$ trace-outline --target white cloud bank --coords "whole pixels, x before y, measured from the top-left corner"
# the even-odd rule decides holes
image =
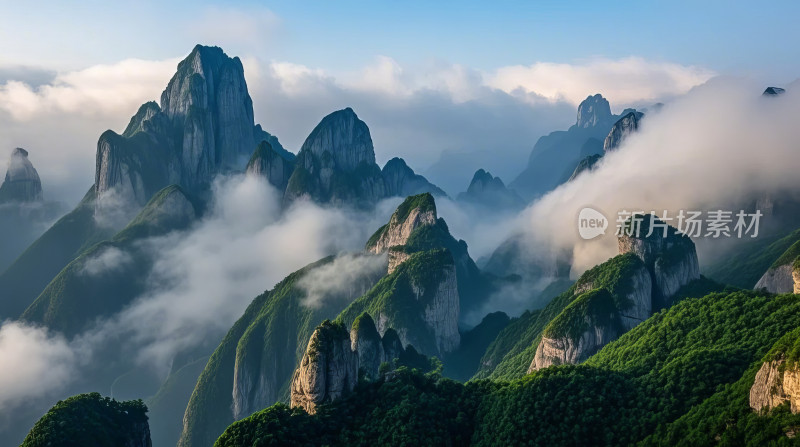
[[[486,168],[510,182],[538,137],[553,130],[568,127],[574,119],[576,103],[590,94],[601,92],[618,108],[636,101],[650,101],[679,94],[708,79],[711,73],[702,69],[633,58],[573,64],[538,63],[527,67],[504,67],[488,72],[441,62],[415,67],[403,67],[390,57],[378,56],[372,64],[344,73],[287,62],[263,62],[243,54],[246,76],[256,112],[256,121],[278,137],[288,149],[296,152],[307,135],[324,115],[347,106],[353,107],[371,128],[379,162],[401,155],[418,171],[423,171],[443,157],[461,157],[464,167],[451,174],[441,169],[428,173],[453,195],[465,189],[474,170]],[[24,71],[9,71],[6,75],[19,73],[19,78],[0,81],[0,157],[6,156],[13,147],[27,147],[43,181],[46,196],[75,203],[93,181],[95,148],[98,136],[108,128],[121,132],[143,102],[158,100],[180,58],[157,61],[130,59],[57,74],[50,82],[25,77]],[[280,25],[269,11],[256,11],[232,37],[233,48]],[[220,17],[238,21],[231,11],[205,11],[205,18]],[[209,39],[214,39],[215,27],[205,29]]]

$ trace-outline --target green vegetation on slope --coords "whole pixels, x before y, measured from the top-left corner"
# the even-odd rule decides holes
[[[198,380],[186,410],[180,446],[211,445],[230,423],[234,421],[232,410],[234,404],[232,395],[235,367],[255,378],[265,377],[261,397],[252,395],[243,396],[249,404],[259,409],[278,401],[288,401],[288,393],[292,375],[304,352],[315,327],[326,319],[332,319],[347,305],[348,297],[330,297],[322,302],[319,307],[311,307],[303,304],[307,292],[298,285],[299,280],[311,270],[333,263],[334,257],[327,257],[289,275],[271,290],[255,298],[243,315],[232,327],[212,355]]]
[[[20,319],[43,324],[70,337],[82,332],[99,317],[105,317],[121,310],[144,291],[147,274],[153,265],[152,252],[140,243],[146,238],[161,235],[170,231],[187,227],[197,211],[188,216],[172,216],[173,209],[164,209],[173,206],[173,202],[166,202],[170,196],[189,200],[181,188],[173,185],[158,192],[129,224],[112,238],[94,245],[84,251],[61,270],[22,315]]]
[[[786,262],[782,262],[783,255],[795,244],[800,241],[800,228],[782,237],[760,237],[754,240],[743,242],[741,248],[731,255],[725,257],[725,259],[703,270],[706,276],[725,284],[747,289],[753,288],[763,274],[771,267],[775,267],[792,262],[795,257],[787,256]]]
[[[603,445],[614,446],[640,443],[664,445],[744,445],[789,444],[786,433],[800,425],[800,416],[792,416],[782,407],[765,416],[756,415],[746,404],[755,372],[771,350],[782,349],[792,352],[800,325],[800,297],[793,295],[761,296],[754,292],[735,291],[685,299],[645,321],[604,348],[584,364],[549,367],[508,383],[477,381],[462,385],[429,377],[430,383],[421,382],[419,373],[414,380],[391,379],[360,387],[345,399],[324,406],[325,411],[315,416],[275,406],[235,425],[218,442],[218,446],[277,445],[281,440],[298,440],[304,435],[311,445],[369,445],[378,442],[400,445]],[[435,402],[440,412],[428,412],[428,402]],[[382,394],[400,390],[397,397],[387,398]],[[381,419],[382,414],[393,414],[394,419]],[[370,418],[360,418],[361,410]],[[468,427],[458,425],[468,420]]]
[[[121,446],[144,447],[149,445],[149,433],[146,414],[147,408],[141,400],[121,402],[108,398],[104,398],[97,392],[74,396],[59,402],[46,413],[34,426],[20,447],[83,447],[87,446],[102,447],[117,447]]]
[[[93,186],[75,209],[60,219],[28,248],[17,259],[0,277],[0,288],[3,292],[0,302],[0,318],[17,318],[36,298],[53,278],[72,260],[82,252],[94,244],[111,236],[112,230],[96,226],[94,218],[94,204],[95,194]]]

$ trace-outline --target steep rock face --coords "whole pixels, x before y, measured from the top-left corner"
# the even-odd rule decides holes
[[[777,87],[767,87],[763,93],[762,92],[762,96],[778,96],[784,93],[785,93],[785,89]]]
[[[646,268],[643,266],[635,270],[630,279],[630,284],[628,291],[625,295],[625,299],[629,306],[619,309],[620,320],[625,331],[628,331],[651,316],[653,311],[652,300],[652,280]]]
[[[636,220],[629,220],[627,225],[633,225],[630,235],[624,234],[618,238],[619,254],[634,253],[643,261],[653,276],[655,297],[657,301],[655,308],[664,307],[669,304],[669,299],[683,286],[696,279],[700,279],[699,266],[695,246],[690,238],[677,232],[674,227],[669,226],[648,214],[641,217],[637,236],[635,224]],[[654,229],[649,236],[651,225]]]
[[[601,123],[605,122],[611,119],[612,115],[609,102],[598,93],[593,96],[588,96],[579,106],[577,114],[577,120],[576,125],[581,128],[585,128],[594,127]]]
[[[779,355],[775,359],[763,363],[756,375],[754,382],[750,390],[749,399],[750,407],[758,412],[767,411],[789,401],[791,413],[797,414],[800,410],[800,370],[796,367],[787,368],[785,359]]]
[[[367,125],[359,119],[351,107],[329,114],[316,126],[304,143],[297,157],[295,169],[289,181],[284,197],[284,202],[288,204],[304,196],[320,203],[330,203],[336,205],[350,204],[362,207],[372,206],[380,199],[386,197],[386,186],[380,169],[375,162],[374,150],[371,137]]]
[[[252,156],[249,162],[246,169],[247,174],[252,175],[265,177],[270,183],[281,191],[285,190],[291,175],[294,169],[294,165],[293,161],[286,158],[277,151],[273,149],[272,145],[266,141],[262,141]]]
[[[793,293],[800,294],[800,265],[796,259],[792,267],[793,289]]]
[[[383,337],[380,336],[372,319],[367,313],[363,313],[355,320],[349,334],[342,323],[326,321],[316,328],[301,361],[292,378],[290,399],[292,407],[303,407],[309,414],[314,414],[319,404],[332,401],[353,390],[360,376],[369,381],[378,379],[381,363],[392,362],[395,358],[402,364],[419,363],[420,358],[411,347],[404,349],[396,333],[391,329],[387,329]]]
[[[794,287],[793,269],[791,264],[786,264],[776,267],[772,267],[766,271],[756,284],[754,289],[759,290],[763,289],[771,293],[793,293],[795,285]]]
[[[396,332],[403,346],[413,345],[421,354],[440,356],[457,348],[460,341],[458,326],[461,305],[455,267],[452,255],[445,249],[436,249],[428,251],[411,253],[405,261],[397,266],[393,272],[381,280],[372,289],[349,305],[336,320],[349,324],[365,311],[374,319],[377,332],[385,336],[387,330],[392,329]]]
[[[299,366],[293,375],[291,387],[291,407],[303,407],[309,414],[314,414],[318,404],[336,399],[352,389],[356,385],[358,378],[358,356],[351,349],[351,341],[348,333],[343,325],[326,321],[314,331]]]
[[[431,183],[424,177],[415,173],[406,163],[402,158],[395,157],[388,161],[382,170],[382,174],[385,181],[387,196],[395,196],[406,197],[411,195],[415,195],[427,192],[435,196],[446,196],[446,194],[442,189]]]
[[[528,372],[556,364],[582,362],[609,342],[614,340],[651,316],[653,312],[669,305],[682,287],[700,278],[698,261],[694,244],[689,237],[677,233],[676,229],[649,215],[629,219],[623,228],[623,234],[618,237],[619,256],[586,272],[573,286],[571,299],[544,329],[534,357],[529,366]],[[562,295],[553,302],[570,299],[569,292],[566,297]]]
[[[230,58],[220,48],[197,46],[178,66],[177,71],[162,94],[160,107],[154,102],[143,104],[121,136],[110,130],[100,136],[97,147],[95,183],[100,208],[109,202],[102,199],[113,191],[115,198],[143,205],[153,193],[170,184],[178,184],[190,191],[196,190],[206,184],[218,173],[232,170],[239,171],[243,169],[257,143],[271,136],[259,127],[254,126],[252,102],[248,93],[241,62],[238,58]]]
[[[638,130],[643,114],[634,110],[625,114],[612,126],[611,130],[604,140],[603,147],[604,152],[608,152],[618,148],[627,137]]]
[[[410,254],[405,251],[402,247],[390,247],[388,251],[388,275],[394,272],[398,266],[410,258]]]
[[[434,199],[429,193],[407,198],[396,210],[390,219],[389,223],[377,231],[367,243],[366,250],[373,253],[382,253],[395,246],[405,245],[412,232],[421,226],[434,225],[437,219],[437,214]]]
[[[620,271],[617,283],[596,288],[596,283],[589,278],[579,280],[573,292],[578,296],[555,318],[546,327],[529,368],[529,372],[553,365],[581,363],[604,346],[646,319],[652,314],[651,281],[649,273],[642,263],[634,261]]]
[[[507,188],[501,179],[482,169],[480,169],[475,172],[466,192],[461,193],[457,196],[459,201],[475,204],[494,209],[519,209],[524,207],[524,203],[517,193]]]
[[[567,130],[555,131],[538,139],[531,152],[527,166],[519,176],[512,181],[509,186],[527,200],[535,198],[551,190],[568,179],[578,163],[587,156],[602,153],[603,141],[618,118],[610,112],[609,102],[598,94],[586,98],[578,108],[576,123]]]
[[[43,200],[43,196],[41,182],[38,173],[28,158],[28,151],[21,148],[16,148],[12,152],[7,165],[7,169],[3,183],[0,186],[0,203],[17,202],[37,202]]]
[[[438,352],[443,353],[451,352],[459,347],[460,335],[458,330],[459,310],[459,299],[455,266],[450,266],[442,271],[442,277],[436,287],[432,300],[424,309],[424,321],[428,328],[432,329]],[[419,295],[423,294],[425,290],[420,290]]]
[[[585,172],[591,171],[594,167],[600,160],[603,156],[600,154],[594,154],[584,158],[580,161],[571,175],[567,181],[572,181],[576,178],[581,174]]]

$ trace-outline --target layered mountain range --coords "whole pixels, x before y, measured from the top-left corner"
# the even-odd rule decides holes
[[[749,245],[728,258],[727,270],[752,291],[733,288],[702,276],[694,241],[650,215],[633,217],[617,240],[618,254],[570,280],[568,259],[537,259],[539,265],[522,262],[523,257],[541,258],[541,253],[526,253],[518,233],[502,243],[481,270],[472,258],[466,242],[455,237],[437,208],[448,195],[395,157],[380,169],[368,125],[349,107],[327,114],[311,131],[295,156],[255,122],[241,62],[215,47],[197,46],[180,64],[158,102],[143,103],[121,135],[110,130],[99,136],[94,184],[77,207],[54,224],[0,276],[0,315],[45,329],[65,343],[80,343],[82,334],[130,307],[146,290],[158,258],[148,244],[163,243],[167,234],[184,234],[208,214],[211,181],[222,174],[261,177],[282,196],[282,212],[305,201],[367,215],[383,198],[403,197],[391,216],[355,252],[330,254],[295,271],[254,298],[224,335],[174,354],[167,377],[149,372],[129,350],[125,340],[103,339],[103,358],[75,385],[149,398],[126,403],[86,393],[58,402],[33,427],[22,445],[56,445],[66,439],[85,445],[177,445],[183,447],[265,445],[690,445],[791,444],[800,428],[800,387],[797,340],[800,320],[800,270],[800,230],[770,233],[768,243]],[[608,101],[596,94],[580,104],[574,126],[541,138],[533,149],[528,167],[510,186],[481,168],[455,202],[489,213],[516,212],[530,199],[592,169],[639,129],[644,115],[632,109],[613,116]],[[24,149],[14,150],[0,194],[1,206],[28,206],[42,201],[42,185]],[[496,299],[521,290],[530,309],[515,317],[485,310]],[[332,287],[329,274],[348,267],[347,287]],[[553,280],[534,299],[530,278]],[[315,281],[327,287],[318,299],[310,299],[309,283]],[[482,315],[481,323],[471,327],[465,315]],[[764,95],[778,97],[782,89],[770,88]]]

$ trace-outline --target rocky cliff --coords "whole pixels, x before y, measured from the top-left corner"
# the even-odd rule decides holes
[[[598,93],[593,96],[588,96],[579,106],[577,113],[576,127],[585,128],[593,127],[611,120],[613,116],[611,112],[609,102]]]
[[[568,181],[572,181],[576,178],[582,173],[591,171],[600,160],[603,156],[600,154],[594,154],[586,157],[581,160],[575,168]]]
[[[466,192],[463,192],[458,195],[458,200],[464,202],[496,210],[500,210],[504,209],[515,210],[520,209],[524,206],[524,202],[517,193],[507,188],[501,179],[482,169],[480,169],[475,172]]]
[[[329,203],[335,205],[347,204],[362,207],[369,207],[375,204],[378,200],[387,196],[386,186],[380,169],[375,162],[374,148],[368,127],[355,113],[350,107],[332,113],[322,119],[306,139],[297,156],[295,168],[284,195],[284,202],[288,204],[296,200],[305,197],[319,203]]]
[[[646,214],[641,220],[638,237],[634,228],[630,235],[624,234],[618,237],[619,256],[584,273],[571,290],[553,301],[553,305],[562,307],[544,329],[529,367],[528,372],[556,364],[582,362],[606,345],[648,318],[656,311],[671,304],[673,299],[681,288],[700,278],[695,246],[691,239],[678,233],[676,229]],[[654,232],[648,236],[652,224]],[[629,220],[630,225],[637,220]]]
[[[431,194],[426,193],[407,198],[396,210],[392,215],[388,224],[383,226],[371,237],[366,246],[366,250],[376,254],[388,251],[390,247],[405,245],[412,233],[417,229],[423,226],[436,224],[437,216],[435,203]]]
[[[604,140],[603,147],[604,152],[608,152],[618,148],[627,137],[638,130],[643,113],[633,110],[623,115],[612,127],[609,133]]]
[[[442,189],[431,183],[424,177],[415,173],[406,163],[402,158],[395,157],[388,161],[382,170],[382,175],[385,181],[387,196],[393,196],[406,197],[411,195],[415,195],[427,192],[435,196],[444,196],[448,195]]]
[[[767,87],[763,93],[762,92],[762,96],[778,96],[784,93],[785,93],[785,89],[777,87]]]
[[[303,407],[309,414],[314,414],[319,404],[332,401],[353,390],[360,378],[371,381],[378,380],[380,373],[380,368],[383,363],[394,363],[395,359],[401,365],[416,366],[427,359],[416,354],[413,346],[405,350],[396,333],[388,328],[381,337],[370,315],[364,312],[355,320],[349,333],[341,322],[331,322],[327,320],[317,327],[312,335],[301,361],[292,378],[290,399],[292,407]]]
[[[630,234],[624,234],[618,238],[619,254],[634,253],[644,262],[653,277],[654,289],[654,310],[670,305],[670,299],[683,285],[700,278],[699,267],[695,246],[692,240],[683,234],[679,234],[675,228],[664,223],[648,214],[642,216],[637,234],[634,222],[638,220],[629,220]]]
[[[277,188],[281,191],[284,191],[288,183],[290,177],[294,169],[294,162],[274,149],[270,143],[265,140],[260,143],[247,164],[246,172],[250,175],[260,176],[266,178],[269,183]]]
[[[28,158],[28,151],[21,148],[16,148],[12,152],[8,162],[5,177],[3,182],[0,186],[0,203],[19,202],[23,203],[30,202],[39,202],[43,200],[43,196],[41,182],[38,173]]]
[[[793,269],[791,264],[787,264],[769,268],[755,285],[754,289],[759,290],[765,290],[771,293],[792,293],[794,289]]]
[[[192,192],[206,184],[218,173],[243,170],[257,143],[271,136],[254,125],[252,102],[248,93],[241,62],[237,57],[230,58],[220,48],[198,46],[178,66],[177,70],[161,96],[161,105],[151,102],[144,104],[133,117],[121,136],[110,130],[100,136],[97,147],[95,183],[100,207],[104,204],[103,197],[114,191],[115,197],[143,205],[153,193],[170,184],[178,184]]]
[[[611,113],[608,101],[600,95],[589,96],[579,105],[575,124],[565,131],[555,131],[538,139],[531,152],[527,166],[519,176],[508,185],[527,200],[537,197],[551,190],[568,179],[579,162],[586,157],[602,152],[603,141],[619,117]]]
[[[352,324],[358,316],[365,312],[369,314],[375,322],[378,333],[383,335],[390,328],[396,331],[404,346],[413,345],[421,354],[441,356],[456,349],[460,341],[458,326],[460,314],[460,299],[455,267],[451,253],[443,248],[413,253],[390,274],[384,278],[363,296],[354,301],[336,319],[346,324]]]
[[[325,321],[315,330],[310,339],[299,366],[293,375],[291,386],[291,407],[303,407],[309,414],[315,414],[317,404],[331,401],[340,397],[345,393],[351,391],[358,381],[358,356],[351,348],[351,342],[349,334],[343,325]]]

